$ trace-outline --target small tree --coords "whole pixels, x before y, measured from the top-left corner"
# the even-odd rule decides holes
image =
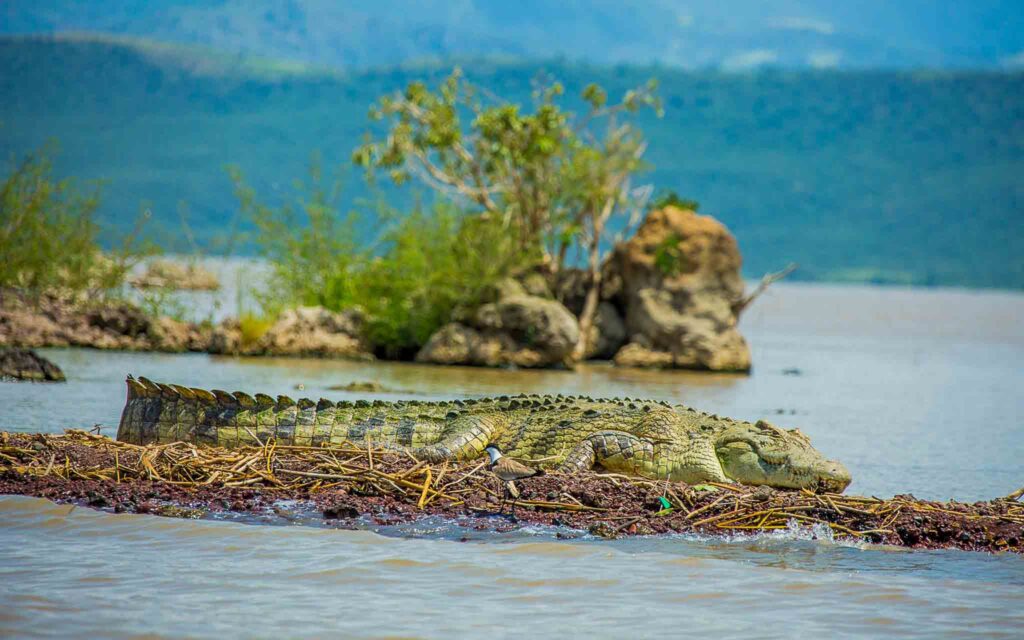
[[[581,359],[599,300],[601,255],[609,223],[615,215],[629,215],[634,222],[650,189],[632,189],[631,176],[643,167],[642,158],[646,145],[641,132],[628,121],[640,108],[649,107],[662,114],[654,82],[625,93],[619,102],[609,105],[606,91],[594,83],[586,87],[581,95],[588,107],[582,115],[562,109],[557,102],[564,92],[561,83],[545,83],[534,92],[535,108],[527,114],[519,106],[489,97],[463,78],[458,68],[433,92],[422,81],[409,84],[405,92],[382,98],[371,111],[371,119],[387,119],[389,126],[385,135],[378,139],[370,138],[353,152],[353,161],[369,171],[386,170],[397,185],[412,176],[440,192],[475,204],[485,215],[499,218],[506,226],[515,226],[523,251],[534,255],[556,273],[565,266],[568,249],[575,244],[587,253],[588,293],[580,319],[581,337],[573,356]]]

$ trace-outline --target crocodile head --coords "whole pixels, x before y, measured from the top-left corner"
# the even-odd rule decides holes
[[[785,430],[763,421],[755,423],[736,423],[730,426],[716,439],[715,449],[725,475],[732,480],[743,484],[795,488],[805,488],[816,491],[828,491],[840,493],[851,483],[851,477],[847,469],[839,462],[827,459],[811,445],[809,439],[797,429]]]

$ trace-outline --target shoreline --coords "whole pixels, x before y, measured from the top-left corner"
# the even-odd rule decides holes
[[[119,513],[143,513],[196,519],[211,514],[279,514],[278,500],[293,500],[320,513],[324,524],[352,528],[360,517],[381,525],[408,523],[426,516],[437,516],[478,530],[497,531],[524,525],[560,526],[605,538],[692,533],[716,536],[775,531],[799,526],[828,529],[839,540],[914,548],[1024,553],[1024,504],[1014,499],[997,499],[972,503],[923,501],[904,494],[888,499],[716,484],[693,486],[594,473],[551,474],[522,483],[523,496],[514,521],[493,518],[499,501],[495,482],[478,462],[432,466],[400,453],[360,448],[351,443],[340,447],[278,447],[273,443],[242,449],[199,448],[183,443],[137,446],[76,430],[60,435],[0,433],[0,493],[32,496]]]
[[[986,342],[1012,343],[1020,338],[1019,326],[1007,320],[1024,313],[1024,292],[1015,290],[973,289],[950,287],[908,287],[847,283],[826,283],[788,280],[775,284],[745,315],[740,326],[755,350],[763,341],[779,334],[865,336],[864,327],[878,325],[877,309],[892,297],[892,311],[885,315],[886,333],[912,339],[920,337],[922,333],[939,335],[951,340],[984,338]],[[88,340],[26,340],[7,327],[7,336],[0,331],[0,346],[23,348],[89,348],[107,351],[127,351],[143,353],[199,353],[261,357],[285,357],[324,358],[315,354],[287,353],[227,353],[200,347],[209,345],[208,335],[190,345],[186,333],[200,329],[209,334],[215,325],[191,320],[181,321],[165,317],[166,326],[179,334],[178,338],[161,347],[132,340],[106,340],[106,344]],[[225,289],[220,292],[175,292],[185,302],[196,302],[197,309],[211,306],[211,296],[226,299],[234,294],[232,281],[225,277]],[[0,292],[0,316],[22,310],[24,306],[8,293]],[[970,311],[970,300],[979,298],[991,301],[989,313],[980,316]],[[832,313],[809,317],[799,311],[822,307],[833,309]],[[899,297],[912,294],[918,302],[913,309],[906,309]],[[217,303],[220,312],[212,316],[219,325],[225,318],[226,305]],[[33,313],[32,324],[47,323],[47,313]],[[412,362],[412,357],[406,359],[378,358],[385,362]],[[154,325],[161,319],[146,315],[149,322]],[[689,369],[706,373],[719,373],[701,369]],[[605,361],[596,359],[583,361],[588,363]]]

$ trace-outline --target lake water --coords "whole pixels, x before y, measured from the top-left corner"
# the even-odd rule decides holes
[[[801,637],[815,633],[843,636],[1020,637],[1024,622],[1024,557],[947,551],[924,552],[848,546],[802,530],[733,539],[669,538],[558,541],[551,530],[533,529],[498,535],[462,530],[450,523],[427,521],[400,530],[346,531],[317,526],[263,526],[224,520],[189,521],[104,513],[20,497],[0,497],[0,636],[158,637],[293,636],[371,637],[534,636],[650,637],[699,634],[729,637]],[[373,379],[396,391],[375,397],[451,397],[524,392],[643,396],[690,404],[705,410],[744,419],[766,418],[785,427],[799,426],[822,452],[844,461],[855,479],[848,492],[884,496],[908,492],[920,497],[969,501],[1004,495],[1024,484],[1024,294],[779,284],[749,310],[740,326],[752,344],[755,372],[750,376],[620,370],[595,364],[576,372],[501,371],[287,359],[245,359],[44,349],[69,375],[65,386],[0,383],[0,429],[47,432],[103,424],[113,436],[124,397],[126,373],[197,386],[342,399],[353,395],[327,389],[333,385]]]

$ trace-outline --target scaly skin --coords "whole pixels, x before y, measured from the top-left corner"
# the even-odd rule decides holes
[[[309,446],[357,441],[407,449],[417,458],[433,462],[470,460],[482,455],[488,443],[496,443],[507,456],[528,460],[543,459],[539,464],[570,472],[598,467],[611,472],[694,483],[713,481],[842,492],[851,480],[842,464],[824,458],[798,430],[784,430],[762,421],[750,423],[702,413],[684,406],[645,400],[526,395],[442,402],[398,401],[314,402],[310,400],[193,389],[128,377],[128,398],[118,430],[118,439],[137,444],[180,441],[227,447],[261,444],[273,438],[279,444]]]

